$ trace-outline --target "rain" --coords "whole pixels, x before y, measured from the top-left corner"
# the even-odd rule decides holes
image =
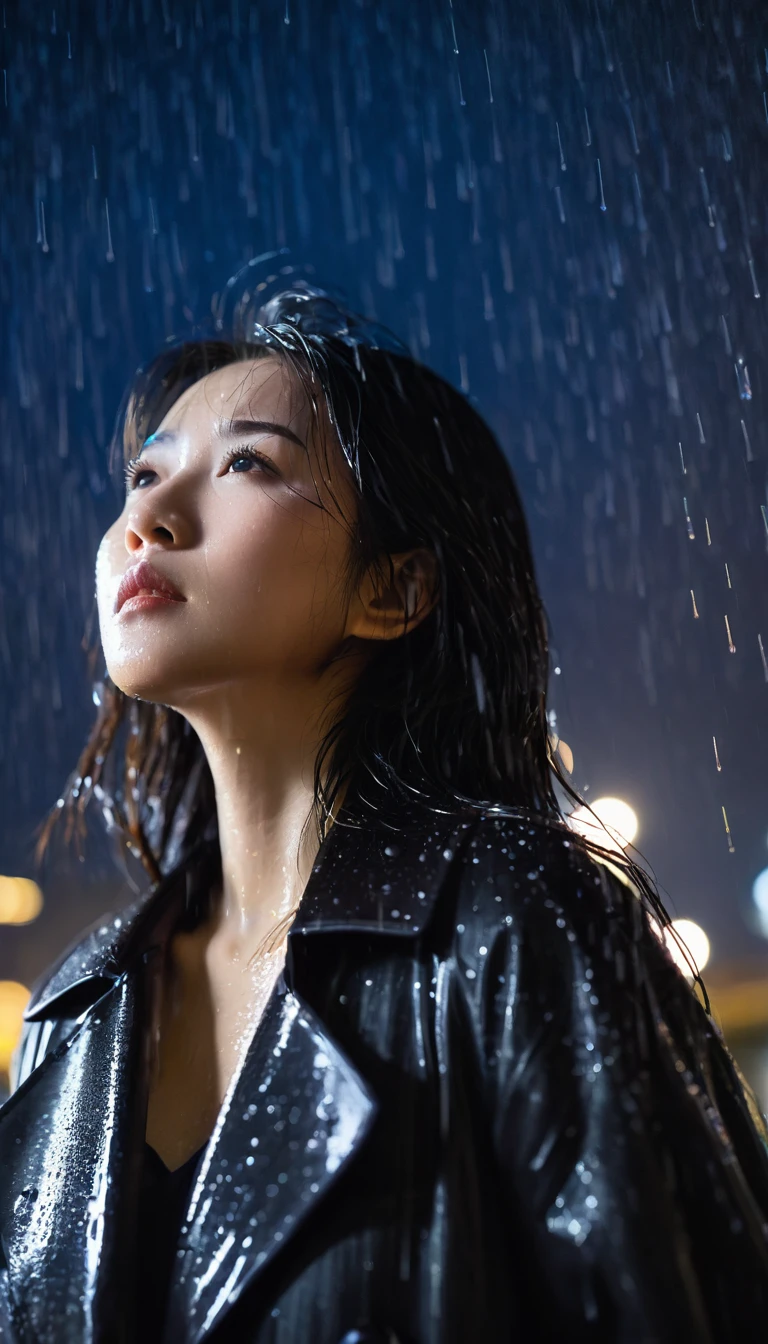
[[[467,393],[498,434],[523,493],[552,634],[551,728],[572,754],[572,784],[585,799],[622,798],[639,817],[636,846],[653,870],[671,914],[706,930],[713,986],[765,976],[765,939],[752,885],[768,864],[764,727],[768,698],[766,559],[768,551],[768,433],[763,406],[768,155],[768,51],[760,6],[717,0],[647,6],[578,0],[420,0],[74,0],[3,7],[0,34],[0,423],[2,554],[0,644],[3,827],[0,872],[41,883],[45,904],[35,919],[2,927],[0,978],[27,987],[87,923],[127,902],[142,877],[137,863],[120,870],[95,816],[82,859],[60,850],[41,878],[33,868],[34,830],[58,797],[93,721],[92,684],[104,670],[88,660],[96,629],[94,562],[99,539],[122,505],[120,487],[108,472],[107,447],[126,380],[168,340],[209,321],[231,277],[250,261],[264,285],[297,267],[406,339],[413,353]],[[768,1085],[768,1065],[748,1040],[743,1050],[758,1089]],[[478,704],[486,690],[476,668]]]

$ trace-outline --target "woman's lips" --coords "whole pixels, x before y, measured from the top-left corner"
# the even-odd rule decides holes
[[[171,581],[147,561],[143,560],[126,571],[120,583],[114,612],[141,610],[148,610],[171,603],[187,601]]]
[[[122,613],[141,610],[148,610],[160,606],[172,605],[185,600],[171,597],[162,593],[156,593],[142,592],[124,601],[119,609]]]

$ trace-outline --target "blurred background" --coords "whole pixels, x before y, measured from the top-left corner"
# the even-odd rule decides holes
[[[765,1109],[768,1098],[768,811],[764,779],[768,698],[768,423],[765,419],[768,269],[768,31],[761,3],[567,0],[129,0],[5,4],[0,32],[0,523],[3,539],[0,579],[0,797],[0,1092],[30,984],[87,923],[125,903],[145,879],[135,860],[115,854],[94,813],[93,835],[80,859],[59,846],[42,874],[33,865],[34,832],[74,766],[94,711],[83,643],[95,622],[93,563],[99,538],[122,504],[107,471],[106,447],[124,384],[138,364],[203,320],[236,269],[267,251],[266,272],[298,264],[407,339],[414,353],[466,391],[497,431],[523,491],[552,630],[552,730],[575,785],[588,800],[619,799],[608,812],[625,841],[631,829],[704,973],[717,1019]]]

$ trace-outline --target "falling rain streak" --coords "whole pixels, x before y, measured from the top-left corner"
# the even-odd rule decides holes
[[[690,541],[695,539],[695,533],[689,512],[689,508],[687,498],[684,497],[683,501],[687,532]]]

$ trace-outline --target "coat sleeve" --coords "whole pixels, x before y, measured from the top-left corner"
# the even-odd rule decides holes
[[[718,1030],[652,929],[636,891],[570,841],[550,838],[534,857],[501,831],[476,865],[458,928],[457,965],[481,1063],[493,1152],[514,1246],[522,1247],[541,1338],[607,1344],[727,1344],[768,1338],[768,1133],[756,1101],[740,1076]]]

